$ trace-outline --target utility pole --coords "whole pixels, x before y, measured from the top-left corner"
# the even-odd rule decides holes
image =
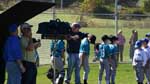
[[[118,0],[115,0],[115,33],[117,36],[118,28]]]
[[[63,9],[63,0],[61,0],[61,9]]]
[[[57,19],[56,18],[56,9],[54,5],[52,9],[53,15],[53,20]],[[52,0],[53,3],[55,3],[55,0]]]

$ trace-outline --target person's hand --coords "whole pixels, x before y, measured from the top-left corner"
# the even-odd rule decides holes
[[[22,65],[20,65],[21,72],[24,73],[26,70],[24,66]]]
[[[73,36],[74,41],[75,40],[79,39],[79,35],[74,35],[76,36]]]

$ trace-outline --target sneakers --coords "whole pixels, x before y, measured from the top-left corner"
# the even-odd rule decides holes
[[[88,80],[84,80],[84,84],[88,84],[87,81]]]
[[[67,80],[65,80],[65,84],[69,84],[71,83]]]

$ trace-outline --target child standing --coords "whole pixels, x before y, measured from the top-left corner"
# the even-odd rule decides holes
[[[111,84],[115,84],[116,71],[117,67],[117,54],[119,53],[118,50],[117,44],[118,40],[119,39],[115,36],[111,36],[109,37],[111,42],[109,45],[111,53],[111,57],[110,68],[110,72]]]
[[[147,84],[150,84],[150,47],[148,46],[149,40],[146,38],[145,38],[142,40],[143,42],[142,46],[143,44],[143,47],[142,47],[146,54],[147,60],[146,67],[145,65],[144,72],[145,73],[147,80]]]
[[[109,37],[107,35],[103,35],[105,36],[101,36],[103,37],[101,38],[103,42],[103,43],[99,45],[99,52],[100,66],[99,75],[99,79],[98,84],[102,84],[101,82],[102,80],[102,76],[105,69],[106,75],[106,84],[109,84],[110,82],[110,76],[109,78],[110,72],[110,68],[109,64],[110,58],[110,50],[108,42],[109,44]]]
[[[150,33],[148,33],[144,36],[149,40],[148,45],[150,48]]]
[[[62,58],[62,57],[64,53],[65,48],[64,45],[64,41],[62,40],[56,40],[55,42],[53,39],[50,46],[51,50],[51,57],[50,61],[51,59],[51,64],[54,70],[54,67],[57,74],[58,72],[58,76],[57,77],[55,73],[55,78],[56,76],[55,80],[52,80],[53,83],[56,84],[54,83],[59,84],[63,84],[64,76],[65,76],[64,65]]]
[[[100,43],[95,43],[94,48],[94,57],[93,62],[99,61],[98,60],[99,47]]]
[[[88,78],[88,74],[90,70],[89,67],[89,60],[88,62],[90,51],[90,43],[95,44],[96,37],[94,35],[88,34],[88,37],[86,37],[83,39],[82,40],[80,46],[79,52],[80,64],[80,69],[82,65],[83,66],[84,72],[83,78],[84,82],[84,84],[89,84],[87,82]]]
[[[147,60],[146,55],[144,51],[141,47],[142,45],[142,41],[140,40],[138,41],[136,41],[135,45],[135,49],[134,53],[133,60],[132,64],[135,70],[136,76],[137,84],[143,84],[144,76],[144,68],[146,64]]]

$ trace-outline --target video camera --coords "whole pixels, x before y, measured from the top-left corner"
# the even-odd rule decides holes
[[[38,29],[37,33],[42,34],[42,39],[65,39],[65,35],[66,36],[71,33],[71,27],[69,23],[68,22],[64,22],[59,19],[55,19],[57,20],[50,20],[50,22],[45,22],[39,23],[38,28]]]

